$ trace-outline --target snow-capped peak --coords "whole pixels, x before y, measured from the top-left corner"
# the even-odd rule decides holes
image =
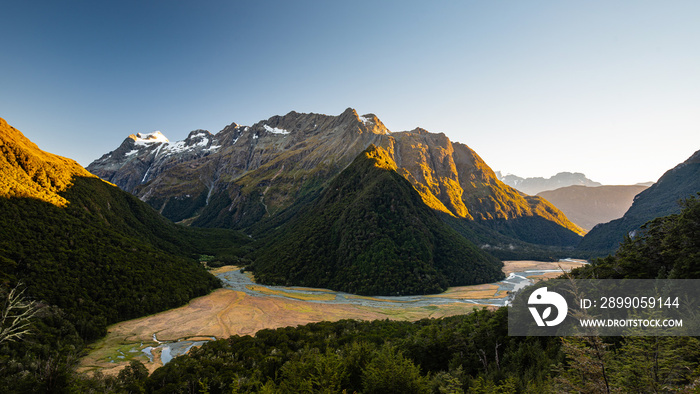
[[[134,137],[135,144],[142,145],[157,143],[168,143],[169,141],[160,131],[156,131],[152,133],[137,133]]]

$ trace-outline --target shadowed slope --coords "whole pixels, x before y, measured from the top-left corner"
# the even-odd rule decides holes
[[[307,210],[270,237],[266,245],[259,249],[252,267],[258,280],[264,283],[319,287],[361,294],[384,295],[437,293],[452,285],[463,285],[495,281],[502,277],[500,262],[478,249],[443,223],[430,208],[425,205],[411,184],[396,172],[396,164],[383,149],[371,146],[355,159],[352,164],[336,177]]]

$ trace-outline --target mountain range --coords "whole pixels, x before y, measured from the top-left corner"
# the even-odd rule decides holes
[[[635,196],[648,187],[643,185],[619,185],[591,186],[573,185],[552,190],[542,191],[536,195],[546,199],[563,211],[569,219],[587,231],[591,230],[595,225],[608,222],[622,217],[632,204]]]
[[[511,174],[503,175],[500,171],[496,173],[499,179],[506,184],[526,194],[536,195],[542,191],[553,190],[564,187],[576,185],[585,186],[600,186],[601,184],[587,178],[583,173],[561,172],[549,178],[535,177],[524,178]]]
[[[449,217],[481,223],[505,235],[528,242],[538,239],[530,237],[533,224],[559,234],[565,245],[576,245],[584,231],[567,219],[565,215],[543,198],[526,195],[502,183],[484,161],[466,145],[450,141],[443,133],[432,133],[420,128],[402,132],[390,132],[374,114],[359,116],[355,110],[349,108],[337,116],[291,112],[283,116],[275,116],[250,126],[241,126],[234,123],[215,134],[200,130],[192,131],[185,140],[170,144],[160,133],[131,135],[117,149],[102,156],[87,167],[89,171],[135,195],[172,220],[198,226],[244,229],[250,233],[302,202],[311,200],[371,144],[384,150],[397,167],[396,171],[413,185],[426,205]]]

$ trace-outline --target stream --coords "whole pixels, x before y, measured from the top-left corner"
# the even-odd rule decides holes
[[[216,275],[223,283],[224,288],[241,292],[253,297],[276,297],[299,300],[304,298],[304,302],[317,303],[343,304],[377,308],[397,308],[430,306],[459,303],[492,306],[507,306],[510,298],[502,296],[493,298],[456,298],[448,292],[435,295],[403,296],[378,296],[366,297],[340,292],[323,289],[314,289],[303,287],[288,287],[263,285],[253,282],[250,277],[239,270],[233,270]],[[161,360],[164,366],[175,357],[186,354],[192,347],[199,346],[217,338],[213,337],[206,340],[185,340],[162,342],[153,333],[153,340],[159,344],[155,347],[150,346],[142,349],[151,362],[154,362],[153,350],[161,349]],[[555,272],[563,272],[559,269],[535,269],[515,272],[511,273],[504,279],[493,284],[498,285],[498,293],[509,292],[515,292],[533,283],[529,278]],[[325,299],[307,299],[315,297]]]

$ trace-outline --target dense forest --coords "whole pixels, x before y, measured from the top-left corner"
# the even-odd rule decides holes
[[[105,335],[107,325],[180,306],[195,297],[203,295],[220,286],[218,279],[208,273],[198,260],[201,255],[220,256],[219,260],[234,260],[239,248],[249,242],[248,237],[226,230],[194,229],[178,226],[160,216],[148,206],[134,197],[96,178],[75,178],[71,187],[59,195],[69,202],[64,208],[33,198],[0,198],[0,289],[5,296],[14,288],[34,304],[37,309],[30,335],[20,342],[0,341],[0,387],[17,387],[17,392],[36,391],[55,391],[66,385],[72,368],[85,345]],[[3,319],[3,330],[9,322]]]
[[[423,392],[427,393],[594,392],[648,392],[693,391],[700,378],[700,342],[694,337],[569,337],[508,337],[507,332],[507,311],[503,308],[494,311],[484,310],[468,315],[413,323],[384,321],[368,322],[342,321],[260,332],[254,337],[236,337],[207,344],[187,357],[179,358],[137,383],[149,392],[322,392]],[[684,202],[682,212],[647,223],[644,233],[634,239],[627,239],[616,255],[574,271],[574,277],[621,278],[697,278],[700,253],[700,198],[691,198]],[[85,384],[126,384],[123,380],[90,381]]]
[[[178,357],[149,376],[142,364],[134,361],[116,377],[69,375],[63,386],[79,392],[227,393],[236,392],[285,393],[293,392],[424,393],[674,392],[693,392],[700,383],[700,341],[692,337],[509,337],[507,331],[507,308],[483,310],[466,315],[412,322],[381,321],[363,322],[347,320],[260,331],[254,336],[237,336],[208,343],[186,356]],[[647,224],[644,233],[635,239],[627,239],[617,254],[572,272],[576,277],[695,278],[700,247],[700,197],[686,200],[680,214],[661,218]]]
[[[395,171],[396,167],[391,158],[380,148],[371,146],[343,170],[305,211],[265,239],[252,256],[253,264],[249,266],[259,282],[268,284],[319,287],[366,295],[397,295],[438,293],[450,286],[493,282],[503,277],[500,261],[482,251],[447,225],[426,205],[411,184]]]

